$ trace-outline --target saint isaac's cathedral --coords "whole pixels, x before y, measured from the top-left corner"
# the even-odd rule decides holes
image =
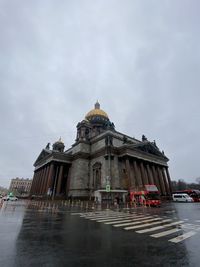
[[[100,108],[100,104],[97,102],[92,110],[88,112],[83,120],[77,124],[77,130],[76,139],[71,148],[65,149],[65,146],[61,138],[50,147],[50,143],[42,150],[34,164],[35,168],[31,190],[31,195],[55,198],[63,198],[71,197],[79,199],[93,199],[97,196],[100,196],[101,200],[108,198],[108,193],[111,200],[117,195],[124,196],[130,190],[141,188],[147,184],[152,184],[156,185],[160,192],[161,196],[171,196],[171,186],[170,177],[168,169],[168,159],[162,150],[162,153],[154,141],[150,141],[143,135],[141,140],[139,140],[117,131],[113,122],[111,122],[107,113]]]

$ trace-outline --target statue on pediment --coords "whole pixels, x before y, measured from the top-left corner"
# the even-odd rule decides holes
[[[156,142],[154,139],[153,144],[156,148],[157,147]]]
[[[44,148],[47,149],[49,150],[50,148],[50,143],[47,143],[46,147]]]
[[[143,133],[142,138],[143,143],[144,141],[148,141],[148,140],[144,134]]]
[[[115,128],[115,127],[114,123],[108,120],[105,124],[105,128],[108,130],[114,130]]]

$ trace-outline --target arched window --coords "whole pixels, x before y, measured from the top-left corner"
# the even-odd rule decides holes
[[[93,165],[93,188],[96,190],[101,188],[101,163],[97,162]]]

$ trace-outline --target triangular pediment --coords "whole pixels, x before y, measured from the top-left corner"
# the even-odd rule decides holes
[[[161,152],[156,145],[150,142],[144,142],[146,143],[139,144],[135,146],[135,149],[142,151],[146,153],[148,153],[152,155],[153,155],[167,159],[168,158],[164,155],[165,154]]]
[[[43,149],[36,160],[34,164],[34,166],[37,166],[38,163],[42,161],[42,160],[46,158],[51,154],[52,154],[52,151],[47,149]]]

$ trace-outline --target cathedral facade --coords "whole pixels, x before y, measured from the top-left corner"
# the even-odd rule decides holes
[[[118,194],[124,195],[130,191],[142,187],[147,184],[152,184],[156,185],[160,192],[161,196],[171,196],[171,182],[167,164],[168,160],[164,153],[160,151],[155,142],[151,142],[143,135],[141,141],[117,131],[113,122],[111,122],[106,112],[100,109],[100,104],[97,102],[92,110],[86,114],[85,119],[78,123],[75,143],[69,149],[65,150],[65,146],[61,139],[54,143],[51,149],[49,142],[40,153],[34,165],[35,168],[31,190],[31,195],[55,198],[65,198],[70,197],[82,199],[92,199],[96,196],[101,196],[101,199],[108,198],[113,199]]]

